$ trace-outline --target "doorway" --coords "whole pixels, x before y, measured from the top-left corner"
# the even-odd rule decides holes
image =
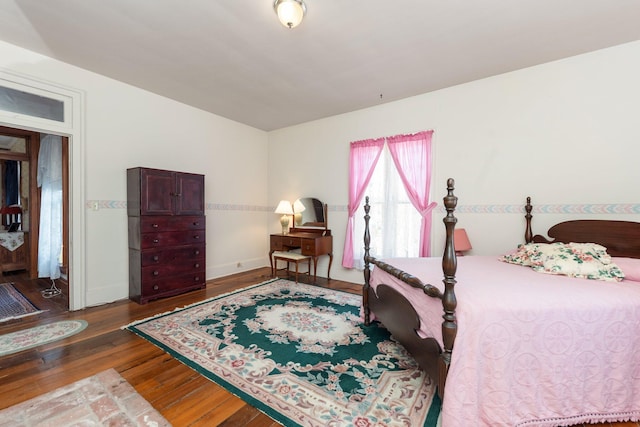
[[[13,276],[8,279],[19,278],[43,285],[43,279],[38,280],[38,252],[40,231],[41,189],[37,186],[38,166],[38,156],[42,134],[27,130],[0,126],[0,179],[3,183],[0,187],[0,207],[5,208],[11,206],[22,212],[18,226],[13,225],[23,237],[24,243],[18,250],[4,253],[0,252],[0,273],[5,281],[8,274]],[[61,218],[62,246],[59,257],[61,277],[50,283],[51,287],[42,291],[43,296],[64,300],[61,305],[69,309],[69,277],[68,273],[69,255],[69,142],[67,137],[62,137],[62,160],[61,164],[62,188]],[[17,258],[17,263],[2,263],[8,257]],[[54,286],[63,292],[59,295],[50,291]],[[0,227],[0,232],[9,230],[4,223]]]

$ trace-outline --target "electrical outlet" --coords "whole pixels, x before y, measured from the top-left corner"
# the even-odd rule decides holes
[[[99,202],[97,201],[93,201],[91,205],[93,210],[96,211],[100,210],[99,209]]]

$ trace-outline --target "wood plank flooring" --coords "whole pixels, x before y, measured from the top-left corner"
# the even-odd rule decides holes
[[[0,409],[13,405],[110,368],[114,369],[175,426],[220,426],[275,427],[279,424],[146,341],[120,328],[128,323],[246,286],[270,279],[270,268],[263,268],[210,281],[205,289],[170,298],[163,299],[142,305],[126,300],[68,313],[62,298],[43,299],[38,291],[49,286],[47,282],[33,282],[16,275],[4,277],[4,281],[11,281],[40,308],[48,311],[41,314],[0,324],[0,334],[63,319],[85,319],[90,325],[80,333],[64,340],[0,358]],[[345,282],[318,278],[318,285],[350,292],[360,293],[361,285]],[[638,423],[603,424],[618,427],[639,427]]]

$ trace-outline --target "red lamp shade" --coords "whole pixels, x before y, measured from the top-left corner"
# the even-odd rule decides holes
[[[473,249],[465,229],[461,228],[462,229],[454,229],[454,245],[456,253],[461,256],[463,252]]]

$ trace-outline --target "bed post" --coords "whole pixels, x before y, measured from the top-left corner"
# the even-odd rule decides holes
[[[527,197],[526,200],[525,210],[526,212],[525,217],[526,221],[525,236],[525,243],[531,243],[533,240],[533,236],[531,224],[532,214],[531,216],[532,208],[531,201],[531,197]]]
[[[443,396],[447,373],[451,362],[451,355],[457,331],[457,323],[455,313],[457,302],[454,289],[456,283],[455,276],[457,268],[457,261],[453,238],[455,226],[457,220],[453,213],[457,204],[457,197],[453,195],[454,185],[454,180],[450,177],[447,181],[447,195],[442,199],[447,212],[443,221],[446,228],[446,233],[445,248],[442,261],[442,265],[444,276],[443,282],[445,286],[442,302],[444,312],[442,326],[442,332],[444,348],[439,360],[439,381],[438,386],[440,395]]]
[[[365,198],[365,207],[364,205],[365,214],[364,218],[365,222],[364,243],[364,276],[365,282],[363,288],[363,302],[364,322],[365,326],[369,326],[370,322],[370,314],[368,296],[369,298],[370,278],[370,264],[369,260],[370,252],[370,239],[369,222],[370,218],[369,213],[370,211],[369,198],[367,195]]]

